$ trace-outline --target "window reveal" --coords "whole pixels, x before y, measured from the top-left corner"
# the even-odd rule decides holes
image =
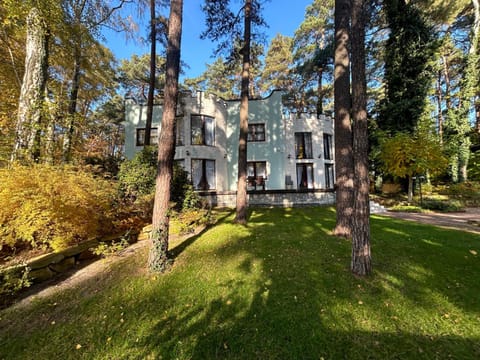
[[[313,157],[312,144],[312,134],[309,132],[298,132],[296,133],[295,134],[295,145],[296,159],[312,159]]]
[[[313,189],[314,187],[313,174],[313,164],[297,164],[296,171],[297,169],[297,188],[300,189]]]
[[[324,152],[324,159],[327,160],[333,160],[333,152],[332,139],[332,135],[328,134],[323,134]]]
[[[266,167],[266,161],[260,162],[247,162],[247,179],[248,187],[252,188],[252,187],[256,190],[262,189],[263,191],[265,188],[265,181],[267,176]]]
[[[212,190],[216,188],[215,179],[215,160],[199,159],[191,159],[191,173],[193,185],[195,190]]]
[[[247,141],[250,142],[256,142],[265,141],[265,124],[261,123],[259,124],[249,124],[248,126],[248,130]]]
[[[205,145],[212,146],[214,145],[215,133],[214,134],[215,126],[215,119],[212,117],[201,115],[191,115],[191,145]]]
[[[144,146],[145,144],[145,135],[146,129],[144,128],[137,128],[136,131],[136,146]],[[158,143],[158,128],[154,127],[151,128],[150,140],[150,144],[153,145],[157,145]]]

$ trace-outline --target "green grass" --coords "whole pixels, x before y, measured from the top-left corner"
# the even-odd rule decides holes
[[[182,243],[172,243],[175,265],[166,275],[154,276],[145,273],[146,252],[127,258],[79,287],[20,310],[7,309],[0,312],[0,359],[329,359],[480,359],[480,254],[480,236],[382,217],[372,218],[372,243],[374,274],[366,279],[356,278],[349,271],[350,241],[329,236],[336,220],[332,208],[299,208],[295,209],[253,209],[247,227],[232,224],[232,216],[221,221],[214,227]]]

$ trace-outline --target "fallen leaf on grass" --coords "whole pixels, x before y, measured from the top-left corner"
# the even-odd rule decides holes
[[[473,250],[469,250],[469,251],[471,254],[476,256],[478,254],[477,251]]]

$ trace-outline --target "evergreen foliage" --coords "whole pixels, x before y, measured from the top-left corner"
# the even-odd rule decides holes
[[[437,45],[434,29],[426,21],[419,10],[411,3],[404,0],[387,0],[384,5],[390,34],[385,47],[385,85],[386,89],[385,98],[380,105],[380,115],[378,125],[382,130],[392,133],[400,131],[413,133],[418,121],[426,106],[433,73],[432,63]]]

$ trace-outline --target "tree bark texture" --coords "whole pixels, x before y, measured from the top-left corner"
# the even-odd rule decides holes
[[[348,46],[349,40],[350,0],[335,0],[335,36],[334,75],[334,110],[335,114],[334,118],[335,128],[335,161],[336,183],[336,226],[334,230],[334,235],[349,237],[351,234],[351,221],[353,201],[353,166],[352,143],[352,134],[350,114],[351,107],[350,84],[350,63]]]
[[[366,86],[365,37],[365,0],[352,0],[352,103],[353,125],[353,149],[354,171],[354,201],[352,221],[352,247],[351,270],[356,275],[364,276],[371,273],[370,227],[369,216],[370,218],[369,199],[368,134]]]
[[[63,141],[63,163],[70,163],[72,159],[72,155],[73,139],[75,131],[75,121],[78,97],[80,85],[81,67],[81,52],[79,45],[75,47],[74,54],[74,61],[72,83],[69,96],[69,100],[67,116],[67,123],[66,130]]]
[[[150,66],[149,87],[147,99],[147,115],[146,119],[145,132],[144,145],[147,146],[151,145],[150,143],[153,112],[154,93],[155,87],[156,65],[156,21],[155,0],[150,0],[150,23],[151,28],[150,39],[151,43],[150,60]]]
[[[171,180],[173,172],[173,162],[175,150],[175,121],[178,93],[178,82],[180,70],[180,54],[182,26],[183,0],[171,0],[168,31],[168,40],[166,62],[166,74],[164,94],[164,105],[161,129],[158,147],[158,160],[157,169],[156,186],[152,224],[151,243],[148,260],[148,267],[151,272],[164,272],[169,268],[170,262],[168,258],[169,228],[169,208]]]
[[[39,151],[38,145],[39,135],[43,114],[43,103],[47,79],[48,61],[48,31],[45,22],[37,8],[32,8],[29,13],[27,19],[27,32],[25,66],[25,71],[20,93],[16,129],[16,135],[14,147],[11,158],[12,161],[38,161]]]
[[[236,215],[235,222],[242,224],[246,224],[247,220],[247,185],[246,181],[247,173],[247,146],[248,124],[249,81],[250,77],[250,48],[251,26],[251,13],[252,5],[251,0],[246,0],[245,5],[244,34],[244,45],[242,49],[243,61],[241,89],[240,121],[239,132],[238,163],[238,177],[236,203]]]

